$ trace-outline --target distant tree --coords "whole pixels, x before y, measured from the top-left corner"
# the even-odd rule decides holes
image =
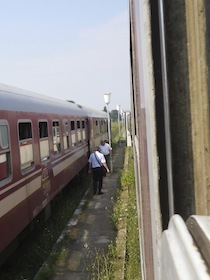
[[[116,110],[112,110],[110,114],[110,118],[114,121],[117,121],[118,119],[118,111]]]

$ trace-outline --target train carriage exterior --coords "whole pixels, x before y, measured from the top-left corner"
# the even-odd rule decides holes
[[[66,101],[62,101],[5,85],[0,85],[0,226],[1,230],[0,237],[0,253],[4,251],[25,227],[45,208],[46,216],[50,209],[50,201],[65,187],[67,183],[77,175],[87,164],[90,151],[90,145],[94,146],[107,137],[107,132],[106,113],[89,109],[84,109],[80,106]],[[99,124],[103,124],[103,127],[99,129]]]
[[[100,141],[103,139],[104,140],[108,139],[108,135],[107,130],[108,132],[107,114],[106,112],[102,112],[92,109],[85,107],[82,108],[87,112],[87,114],[89,121],[89,127],[90,151],[94,151],[94,147],[100,145]],[[103,137],[100,136],[103,135]]]
[[[209,271],[210,267],[210,190],[209,186],[210,172],[209,156],[210,144],[210,112],[209,108],[210,100],[209,75],[210,63],[209,54],[210,38],[209,34],[210,26],[209,20],[210,8],[209,1],[205,0],[192,1],[188,0],[175,1],[151,0],[129,0],[130,23],[131,92],[132,110],[132,132],[134,152],[136,189],[137,193],[142,279],[154,280],[210,279]]]

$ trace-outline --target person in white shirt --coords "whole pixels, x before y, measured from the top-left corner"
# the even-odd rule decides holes
[[[99,144],[99,149],[100,151],[104,156],[106,160],[107,165],[110,166],[110,154],[112,150],[111,145],[110,147],[109,143],[106,142],[108,141],[102,140],[100,146]]]
[[[105,168],[108,174],[110,172],[108,167],[106,163],[106,160],[104,156],[100,151],[99,153],[99,147],[95,147],[95,151],[92,153],[91,154],[88,161],[89,163],[89,172],[93,171],[92,172],[93,180],[93,190],[94,194],[96,194],[98,190],[98,195],[102,194],[101,189],[102,189],[103,179],[103,172],[102,168]]]

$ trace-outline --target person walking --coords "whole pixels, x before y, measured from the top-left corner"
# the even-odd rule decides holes
[[[103,168],[105,168],[108,174],[110,172],[108,167],[106,163],[106,160],[104,156],[100,151],[99,153],[99,147],[95,147],[95,151],[91,153],[91,154],[88,160],[89,164],[89,172],[93,171],[92,172],[93,180],[93,192],[94,194],[98,193],[98,195],[104,194],[101,191],[103,183]]]
[[[99,149],[102,154],[103,154],[106,160],[107,166],[110,167],[110,154],[112,150],[112,149],[109,143],[108,144],[106,140],[102,140],[100,146],[99,144]]]

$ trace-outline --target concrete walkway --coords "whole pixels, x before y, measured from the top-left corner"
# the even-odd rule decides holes
[[[85,199],[83,200],[70,221],[65,231],[65,235],[69,236],[69,242],[62,251],[64,257],[55,268],[56,274],[52,280],[86,280],[90,278],[91,265],[96,257],[97,252],[103,251],[107,249],[109,244],[114,241],[117,233],[113,225],[111,218],[114,203],[113,199],[116,193],[116,188],[119,176],[124,164],[124,147],[118,146],[113,157],[113,172],[105,177],[103,183],[102,195],[94,195],[91,200],[89,200],[87,207],[82,211],[82,206],[86,203]],[[34,279],[39,279],[38,275]]]

